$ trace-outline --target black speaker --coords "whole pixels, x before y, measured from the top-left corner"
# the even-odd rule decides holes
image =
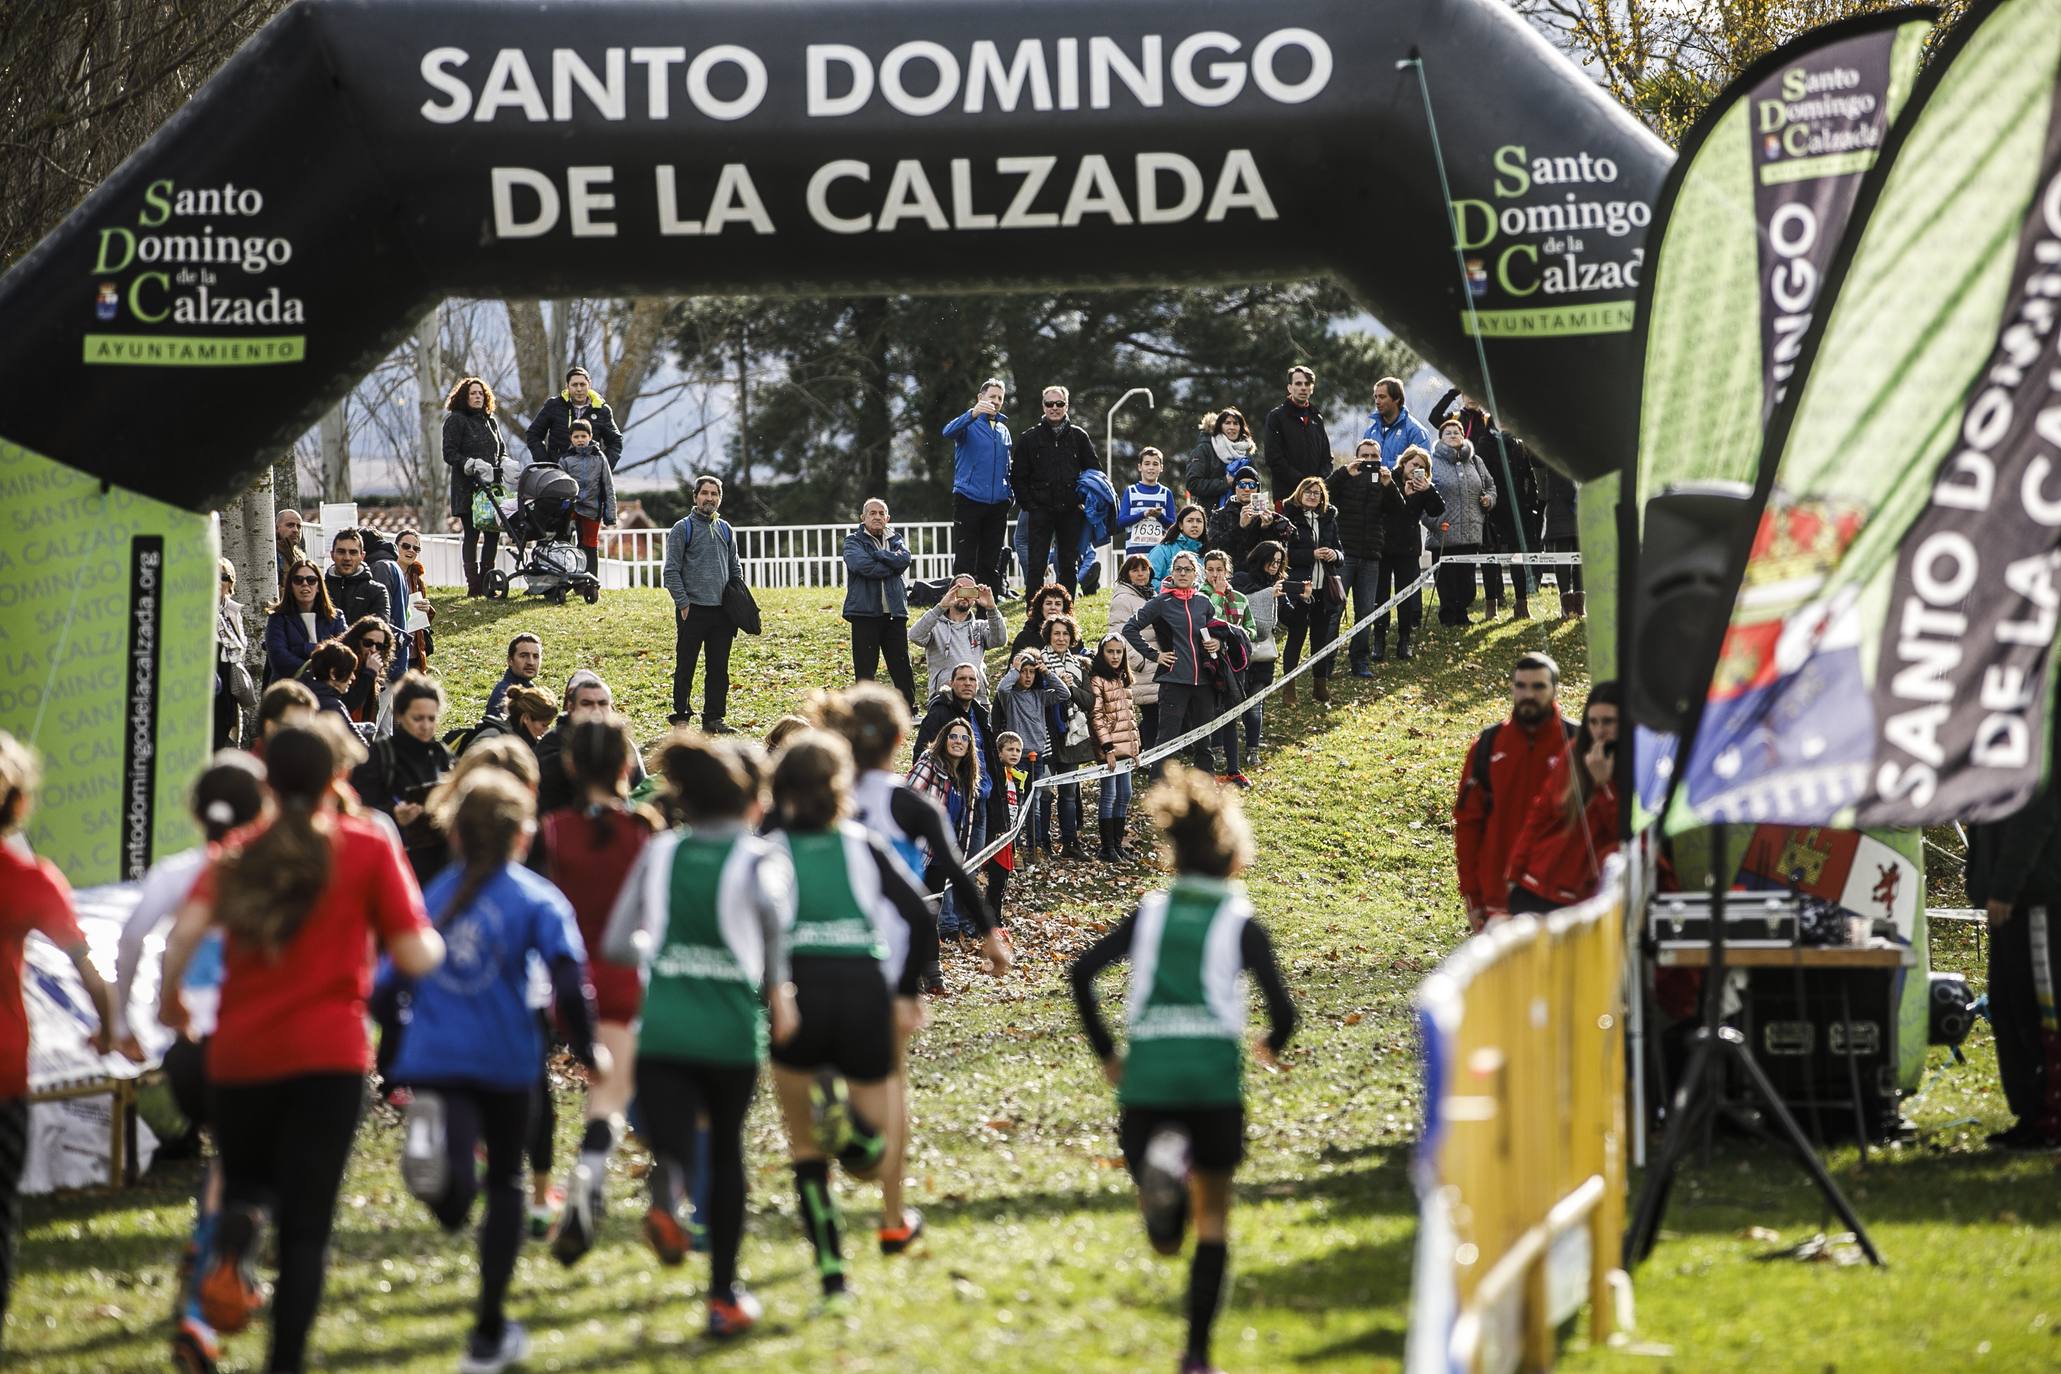
[[[1757,968],[1749,971],[1741,1028],[1751,1052],[1792,1112],[1809,1130],[1812,1111],[1828,1137],[1852,1138],[1860,1128],[1872,1139],[1888,1138],[1898,1130],[1896,1063],[1897,970]],[[1855,1080],[1859,1088],[1857,1121]]]
[[[1731,573],[1737,553],[1747,545],[1760,507],[1748,485],[1734,482],[1706,482],[1676,486],[1646,501],[1631,611],[1632,648],[1626,687],[1630,713],[1642,726],[1679,733],[1704,698],[1736,594]]]

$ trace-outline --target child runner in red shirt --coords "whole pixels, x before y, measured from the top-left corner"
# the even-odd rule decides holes
[[[100,1022],[90,1041],[96,1052],[107,1053],[114,1016],[111,992],[92,964],[85,938],[77,923],[65,879],[52,864],[26,855],[11,844],[32,810],[40,773],[33,753],[12,736],[0,730],[0,1323],[4,1323],[19,1223],[17,1190],[27,1156],[29,1027],[23,997],[23,945],[30,932],[40,932],[67,953],[93,1001]]]
[[[374,822],[338,810],[333,785],[362,752],[326,721],[282,730],[268,743],[267,760],[272,803],[259,823],[231,839],[180,912],[164,958],[159,1017],[169,1029],[185,1034],[189,1024],[181,993],[187,963],[211,925],[224,933],[224,979],[206,1067],[215,1095],[215,1135],[223,1177],[223,1210],[208,1267],[200,1282],[203,1316],[225,1335],[246,1328],[261,1299],[252,1273],[263,1206],[269,1200],[278,1234],[269,1371],[299,1372],[321,1293],[334,1206],[355,1134],[372,1060],[365,1026],[376,938],[403,975],[426,974],[443,960],[443,942],[427,922],[420,893],[397,844]]]

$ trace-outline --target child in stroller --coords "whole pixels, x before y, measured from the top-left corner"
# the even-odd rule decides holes
[[[507,598],[514,580],[523,579],[529,594],[543,596],[553,604],[561,604],[574,592],[593,605],[599,600],[599,578],[587,570],[583,555],[574,538],[578,483],[564,469],[553,463],[535,463],[521,470],[512,506],[492,499],[497,524],[514,550],[517,567],[512,574],[496,569],[487,583],[489,597]]]

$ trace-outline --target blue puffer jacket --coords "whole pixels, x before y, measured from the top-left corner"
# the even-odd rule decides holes
[[[841,554],[847,569],[847,593],[841,615],[847,620],[863,617],[907,618],[908,613],[904,577],[913,559],[900,532],[890,529],[885,544],[870,534],[862,525],[847,533]]]
[[[1076,483],[1076,492],[1082,502],[1085,513],[1084,536],[1091,546],[1114,540],[1117,536],[1116,519],[1119,498],[1107,476],[1099,468],[1082,471]]]
[[[1005,503],[1013,498],[1008,478],[1013,440],[1006,416],[979,417],[974,409],[970,409],[944,427],[942,433],[955,443],[953,493],[987,504]]]

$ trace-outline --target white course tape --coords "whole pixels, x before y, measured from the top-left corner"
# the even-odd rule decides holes
[[[1349,644],[1350,640],[1435,579],[1436,564],[1350,626],[1342,626],[1329,642],[1253,695],[1244,698],[1211,720],[1171,740],[1153,746],[1121,766],[1094,765],[1036,778],[1020,801],[1018,813],[1008,830],[962,862],[969,873],[976,873],[1019,835],[1032,814],[1032,793],[1040,789],[1110,777],[1125,772],[1134,772],[1182,751],[1234,721],[1241,719],[1250,709],[1305,674]],[[1440,561],[1458,564],[1485,564],[1578,565],[1581,560],[1578,553],[1456,555]],[[940,899],[944,893],[932,893],[932,900]]]

